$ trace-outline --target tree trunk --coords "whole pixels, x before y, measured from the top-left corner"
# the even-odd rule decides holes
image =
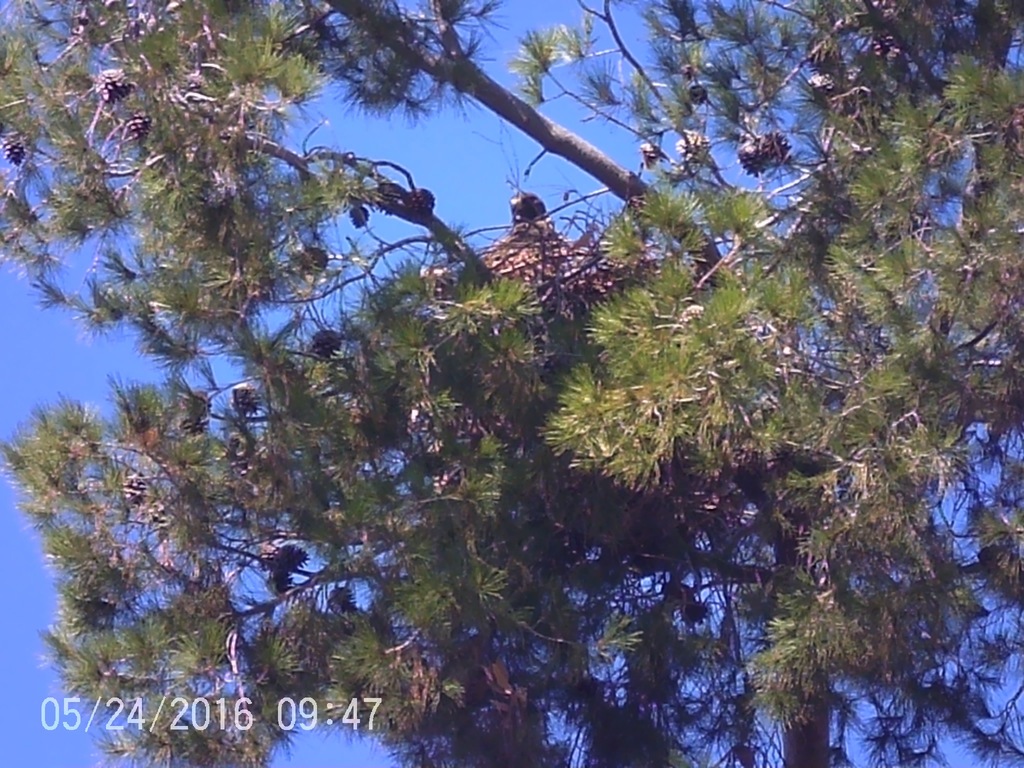
[[[830,751],[830,716],[828,704],[823,700],[808,703],[810,713],[808,719],[789,725],[784,735],[784,756],[786,768],[828,768]]]
[[[829,768],[830,746],[830,707],[823,693],[827,690],[828,682],[825,675],[821,675],[815,686],[817,693],[811,693],[805,698],[802,717],[787,726],[783,736],[783,751],[785,768]],[[793,524],[799,519],[801,524],[780,532],[776,548],[776,564],[779,571],[792,573],[804,567],[800,560],[799,549],[799,538],[805,526],[809,524],[810,515],[795,510]]]

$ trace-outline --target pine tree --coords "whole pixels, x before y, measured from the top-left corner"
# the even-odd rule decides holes
[[[109,750],[146,764],[259,766],[293,735],[278,720],[287,699],[327,703],[379,697],[375,733],[408,766],[840,766],[868,752],[869,765],[933,765],[947,736],[994,764],[1024,763],[1015,686],[1024,648],[1015,622],[1024,602],[1024,514],[1021,510],[1024,328],[1020,321],[1024,91],[1020,55],[1024,10],[996,0],[798,0],[794,3],[653,1],[636,4],[648,33],[644,49],[627,44],[621,3],[584,4],[580,27],[532,31],[515,61],[521,96],[486,72],[482,44],[498,6],[487,0],[330,0],[325,3],[24,3],[4,11],[4,136],[18,137],[2,205],[3,257],[28,271],[49,306],[74,310],[93,330],[127,329],[168,376],[161,387],[117,383],[111,419],[71,401],[38,412],[3,450],[59,576],[61,615],[48,641],[67,688],[86,699],[184,697],[226,700],[229,717],[204,730],[127,729]],[[505,249],[487,251],[442,220],[427,178],[349,147],[302,148],[280,116],[314,102],[329,82],[360,110],[425,118],[455,100],[475,102],[608,189],[598,243],[567,243],[537,196],[518,196]],[[385,279],[372,269],[391,249],[331,235],[339,220],[373,228],[380,212],[426,234],[424,250]],[[553,92],[636,139],[635,172],[543,114]],[[102,255],[83,292],[64,285],[56,267],[81,250]],[[214,376],[212,358],[233,364],[235,380]]]

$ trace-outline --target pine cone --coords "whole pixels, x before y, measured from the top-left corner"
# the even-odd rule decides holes
[[[114,104],[126,98],[132,91],[134,86],[126,80],[125,72],[120,69],[108,69],[100,73],[96,80],[96,85],[100,92],[103,101],[110,104]]]
[[[778,164],[782,164],[788,160],[790,153],[790,145],[788,140],[781,132],[773,131],[761,137],[762,144],[771,162]]]
[[[148,491],[148,483],[141,477],[137,475],[133,475],[126,480],[122,486],[122,494],[126,502],[133,506],[137,506],[143,502]]]
[[[407,199],[407,206],[414,212],[426,216],[432,215],[435,204],[435,196],[429,190],[422,188],[417,188],[410,192]]]
[[[759,176],[770,167],[776,167],[786,161],[789,157],[790,147],[788,140],[778,131],[773,131],[767,134],[756,136],[748,140],[740,147],[738,155],[740,164],[747,173],[754,176]]]
[[[130,140],[141,142],[144,141],[149,134],[152,126],[152,121],[150,117],[144,113],[139,112],[132,115],[125,124],[125,135]]]
[[[747,141],[739,148],[738,157],[740,163],[745,172],[754,176],[760,176],[767,167],[768,163],[759,146],[756,141]]]
[[[259,397],[257,391],[251,384],[244,383],[236,386],[232,389],[232,403],[234,408],[241,416],[246,417],[254,415],[259,408]]]
[[[821,93],[828,94],[834,92],[836,86],[834,78],[829,74],[821,72],[816,72],[807,80],[810,87],[816,91]]]
[[[310,352],[317,357],[321,359],[329,359],[342,349],[342,337],[337,331],[329,329],[325,329],[316,332],[312,338],[310,346]]]
[[[209,425],[210,407],[210,402],[208,394],[204,392],[193,392],[183,396],[183,404],[185,413],[180,423],[182,431],[190,435],[199,435],[204,434]]]
[[[710,142],[707,137],[697,131],[685,130],[682,134],[682,138],[676,143],[675,147],[682,160],[686,163],[694,162],[706,159],[710,150]]]
[[[26,148],[22,140],[16,135],[12,134],[3,138],[0,148],[6,160],[16,166],[20,166],[26,155]]]
[[[369,211],[365,205],[357,204],[349,209],[349,217],[353,225],[357,228],[363,228],[367,226],[369,219]]]
[[[308,554],[300,547],[293,545],[284,545],[264,552],[261,556],[262,565],[271,575],[276,592],[281,593],[287,591],[293,586],[292,577],[295,571],[302,568],[308,560]]]
[[[889,33],[879,33],[872,36],[872,50],[878,57],[891,60],[898,56],[902,51],[895,37]]]
[[[351,591],[348,587],[336,587],[331,592],[328,598],[328,604],[331,610],[341,613],[351,613],[356,612],[358,608]]]
[[[702,85],[698,83],[694,83],[689,87],[688,91],[691,103],[696,106],[705,105],[709,100],[708,90]]]
[[[649,142],[644,142],[639,146],[644,167],[648,169],[654,168],[663,157],[664,159],[664,153],[656,146]]]
[[[453,275],[448,267],[441,265],[434,265],[432,266],[425,266],[420,269],[420,278],[426,283],[430,293],[436,298],[442,298],[451,289],[453,282]]]

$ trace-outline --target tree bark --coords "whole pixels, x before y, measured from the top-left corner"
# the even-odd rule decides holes
[[[783,754],[786,768],[829,768],[830,756],[830,708],[825,695],[828,682],[823,674],[816,682],[816,691],[805,692],[801,717],[786,726],[783,736]],[[794,529],[780,530],[776,545],[776,565],[779,571],[792,573],[803,567],[800,561],[798,536],[801,527],[796,525]],[[798,511],[795,517],[800,518],[805,516]]]
[[[640,178],[581,137],[545,116],[497,82],[466,56],[454,31],[442,20],[438,20],[445,51],[443,55],[437,55],[424,46],[411,43],[416,39],[407,20],[396,18],[389,26],[390,31],[386,44],[395,52],[426,75],[473,99],[496,115],[534,140],[548,152],[563,158],[601,183],[624,202],[644,195],[649,188]],[[329,0],[330,6],[353,23],[371,23],[374,11],[362,0]],[[705,236],[698,261],[697,278],[701,278],[715,268],[722,257],[712,238]]]
[[[828,768],[830,753],[830,713],[827,703],[820,699],[815,702],[808,702],[807,707],[813,711],[805,720],[789,725],[784,734],[784,758],[786,768]]]
[[[624,201],[646,192],[647,186],[637,175],[622,167],[595,146],[545,116],[494,80],[463,54],[460,44],[450,29],[445,28],[447,50],[444,56],[436,55],[424,46],[410,43],[415,37],[404,20],[396,22],[387,43],[391,49],[435,81],[447,84],[459,92],[472,98],[492,112],[536,141],[549,152],[565,159],[608,187],[611,192]],[[367,23],[373,11],[361,0],[330,0],[330,6],[355,23]]]

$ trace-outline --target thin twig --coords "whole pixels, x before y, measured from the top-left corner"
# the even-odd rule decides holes
[[[419,633],[417,630],[409,639],[397,646],[385,650],[384,653],[387,655],[399,654],[413,643],[419,638]]]
[[[604,13],[599,16],[605,24],[623,57],[632,66],[660,106],[665,110],[665,102],[660,92],[640,62],[635,58],[622,38],[613,17],[611,7],[611,0],[604,0]]]
[[[727,255],[716,263],[705,273],[700,278],[696,284],[696,289],[699,290],[703,288],[707,282],[711,280],[716,272],[720,269],[727,267],[734,262],[740,251],[742,244],[738,237],[735,244]]]
[[[496,81],[471,60],[465,57],[439,56],[428,48],[411,42],[417,39],[417,31],[409,20],[396,17],[383,33],[387,36],[380,41],[409,64],[439,83],[446,84],[477,102],[537,142],[550,153],[563,158],[601,183],[624,202],[646,195],[649,187],[637,174],[620,165],[602,151],[562,125],[551,120]],[[331,6],[355,24],[374,25],[376,12],[362,0],[328,0]],[[702,249],[702,260],[710,270],[722,257],[713,239],[705,234]]]
[[[474,258],[472,252],[463,242],[460,236],[456,233],[434,214],[425,214],[412,210],[400,201],[383,200],[376,203],[384,212],[402,219],[413,224],[425,227],[449,254],[463,261]],[[244,137],[246,145],[250,150],[259,152],[283,161],[297,171],[301,179],[310,180],[313,174],[309,162],[310,158],[302,156],[270,139],[248,133]],[[350,166],[356,158],[349,153],[328,152],[324,151],[312,157],[324,156],[339,160]],[[390,167],[407,175],[412,187],[411,176],[398,164],[388,161],[375,161],[373,165]]]

